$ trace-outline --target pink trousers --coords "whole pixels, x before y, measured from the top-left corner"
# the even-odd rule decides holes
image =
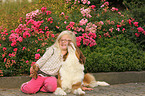
[[[28,82],[22,84],[21,87],[21,91],[25,93],[32,94],[33,94],[39,91],[46,92],[54,92],[56,90],[57,86],[57,79],[54,77],[44,77],[38,76],[38,78],[36,80],[33,78]]]

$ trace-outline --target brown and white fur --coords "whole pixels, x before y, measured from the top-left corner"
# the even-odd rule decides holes
[[[63,61],[62,66],[59,71],[58,76],[58,86],[55,92],[53,93],[56,95],[67,95],[67,93],[71,93],[70,92],[77,95],[81,95],[85,94],[84,90],[83,92],[81,88],[84,77],[84,65],[80,63],[78,58],[76,54],[79,54],[77,53],[76,52],[76,48],[72,45],[74,47],[69,46],[68,49],[68,53],[67,57],[65,61]]]
[[[95,77],[90,73],[86,73],[83,80],[83,86],[92,87],[92,88],[98,86],[108,86],[111,85],[103,81],[96,81]]]
[[[53,93],[56,95],[67,95],[67,93],[72,93],[76,95],[84,95],[85,93],[82,89],[82,83],[84,86],[95,87],[99,85],[99,83],[97,83],[93,75],[89,74],[89,73],[85,75],[84,74],[84,63],[85,57],[80,55],[82,55],[82,54],[80,50],[75,48],[73,44],[70,44],[73,46],[69,46],[68,49],[68,55],[64,58],[66,58],[65,61],[63,61],[62,67],[60,69],[58,75],[58,79],[57,83],[58,83],[56,91]],[[108,83],[104,82],[103,83],[101,82],[102,85],[106,86],[109,85]]]

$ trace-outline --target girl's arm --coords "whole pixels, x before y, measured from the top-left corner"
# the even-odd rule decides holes
[[[38,64],[38,65],[40,69],[42,65],[43,66],[52,55],[54,50],[52,47],[50,47],[46,49],[46,51],[42,57],[35,63]]]

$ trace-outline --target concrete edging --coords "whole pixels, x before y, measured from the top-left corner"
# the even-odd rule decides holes
[[[127,72],[115,72],[101,73],[93,73],[94,77],[95,75],[96,80],[101,81],[105,81],[109,83],[110,84],[117,84],[130,83],[145,82],[145,71],[139,71],[141,72],[135,71],[131,71]]]
[[[132,72],[106,72],[96,73],[92,73],[95,77],[97,81],[104,81],[110,84],[117,84],[130,83],[145,82],[145,71],[139,71],[141,72],[134,71],[130,71]],[[20,88],[21,84],[30,80],[31,78],[28,76],[16,76],[12,77],[0,77],[0,88]]]

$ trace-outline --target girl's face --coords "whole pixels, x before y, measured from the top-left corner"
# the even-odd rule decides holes
[[[64,51],[66,51],[68,47],[69,43],[70,45],[71,39],[69,35],[63,35],[59,41],[59,45],[61,50]]]

